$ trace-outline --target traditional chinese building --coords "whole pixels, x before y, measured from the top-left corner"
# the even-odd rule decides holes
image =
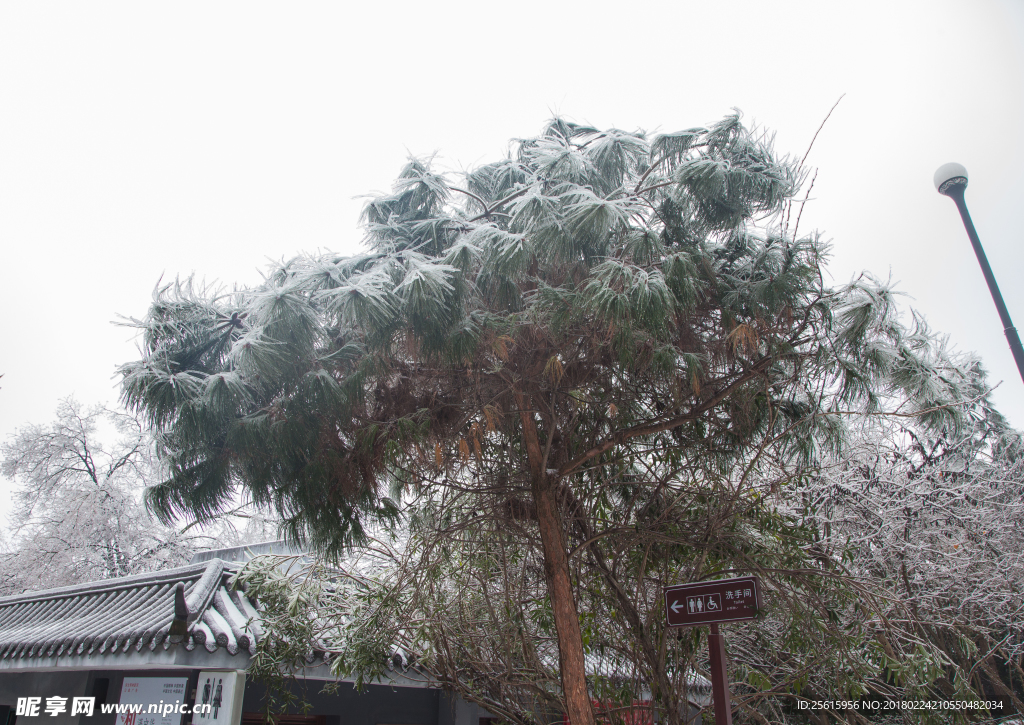
[[[262,722],[264,688],[243,678],[261,634],[257,606],[229,584],[240,563],[221,558],[246,560],[253,553],[288,553],[278,544],[199,554],[188,567],[0,598],[0,725],[39,723],[49,725],[180,725],[192,719],[180,711],[205,700],[211,712],[194,717],[196,725],[236,725],[240,722]],[[357,692],[351,682],[340,682],[336,694],[320,694],[324,683],[337,681],[323,662],[313,661],[297,685],[313,708],[307,715],[282,718],[284,725],[421,725],[476,725],[489,714],[434,687],[397,664],[388,680]],[[174,707],[174,700],[181,700],[175,712],[103,713],[104,705],[139,703]],[[22,715],[16,715],[20,698]],[[84,712],[91,703],[92,715]]]
[[[262,633],[257,605],[231,586],[230,580],[247,559],[260,554],[302,554],[279,542],[201,553],[186,567],[0,598],[0,725],[123,725],[263,725],[264,687],[243,677]],[[492,725],[489,712],[439,689],[395,658],[387,680],[357,691],[351,681],[338,681],[324,661],[311,661],[294,685],[313,710],[280,718],[279,725]],[[691,718],[709,703],[710,683],[693,674]],[[103,709],[143,704],[143,712],[117,714]],[[648,723],[649,712],[638,703],[636,725]],[[326,683],[338,683],[334,694],[321,693]],[[209,706],[209,712],[190,714],[196,704]],[[150,704],[159,706],[158,712],[147,712]]]

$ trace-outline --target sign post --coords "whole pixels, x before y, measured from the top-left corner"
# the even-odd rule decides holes
[[[708,637],[713,700],[716,725],[732,725],[729,696],[724,638],[719,630],[719,623],[754,619],[762,605],[759,579],[753,576],[676,585],[664,588],[667,623],[674,628],[710,624],[710,632]]]
[[[711,623],[708,637],[713,700],[716,725],[732,725],[731,710],[731,704],[729,698],[728,682],[726,666],[726,657],[724,649],[724,639],[720,632],[717,623]]]

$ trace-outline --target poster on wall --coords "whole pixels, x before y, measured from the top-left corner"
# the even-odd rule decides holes
[[[186,701],[187,678],[151,677],[141,677],[125,676],[122,686],[119,703],[123,705],[141,705],[140,711],[133,713],[118,713],[115,725],[179,725],[182,717],[180,706]]]
[[[242,709],[242,700],[244,692],[244,673],[233,671],[204,671],[200,672],[196,692],[195,709],[192,721],[193,725],[236,725],[240,722]]]

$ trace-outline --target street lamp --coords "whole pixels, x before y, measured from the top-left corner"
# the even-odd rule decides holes
[[[962,165],[955,163],[946,163],[935,172],[934,183],[939,193],[951,198],[956,204],[1003,325],[1005,334],[1022,380],[1024,380],[1024,349],[1004,302],[965,203],[965,191],[968,181],[967,171]]]

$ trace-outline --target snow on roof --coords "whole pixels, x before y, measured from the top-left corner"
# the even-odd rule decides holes
[[[268,555],[308,557],[307,550],[285,540],[275,540],[258,543],[203,551],[194,554],[189,563],[194,564],[206,562],[215,558],[221,559],[227,562],[236,562],[245,563],[258,556]]]
[[[0,661],[31,658],[46,660],[68,655],[90,655],[169,648],[179,640],[188,652],[201,645],[211,653],[222,647],[232,655],[242,650],[252,654],[261,631],[255,606],[242,592],[231,590],[230,579],[236,569],[219,558],[179,568],[0,598]],[[174,636],[171,630],[176,618],[178,612]]]

